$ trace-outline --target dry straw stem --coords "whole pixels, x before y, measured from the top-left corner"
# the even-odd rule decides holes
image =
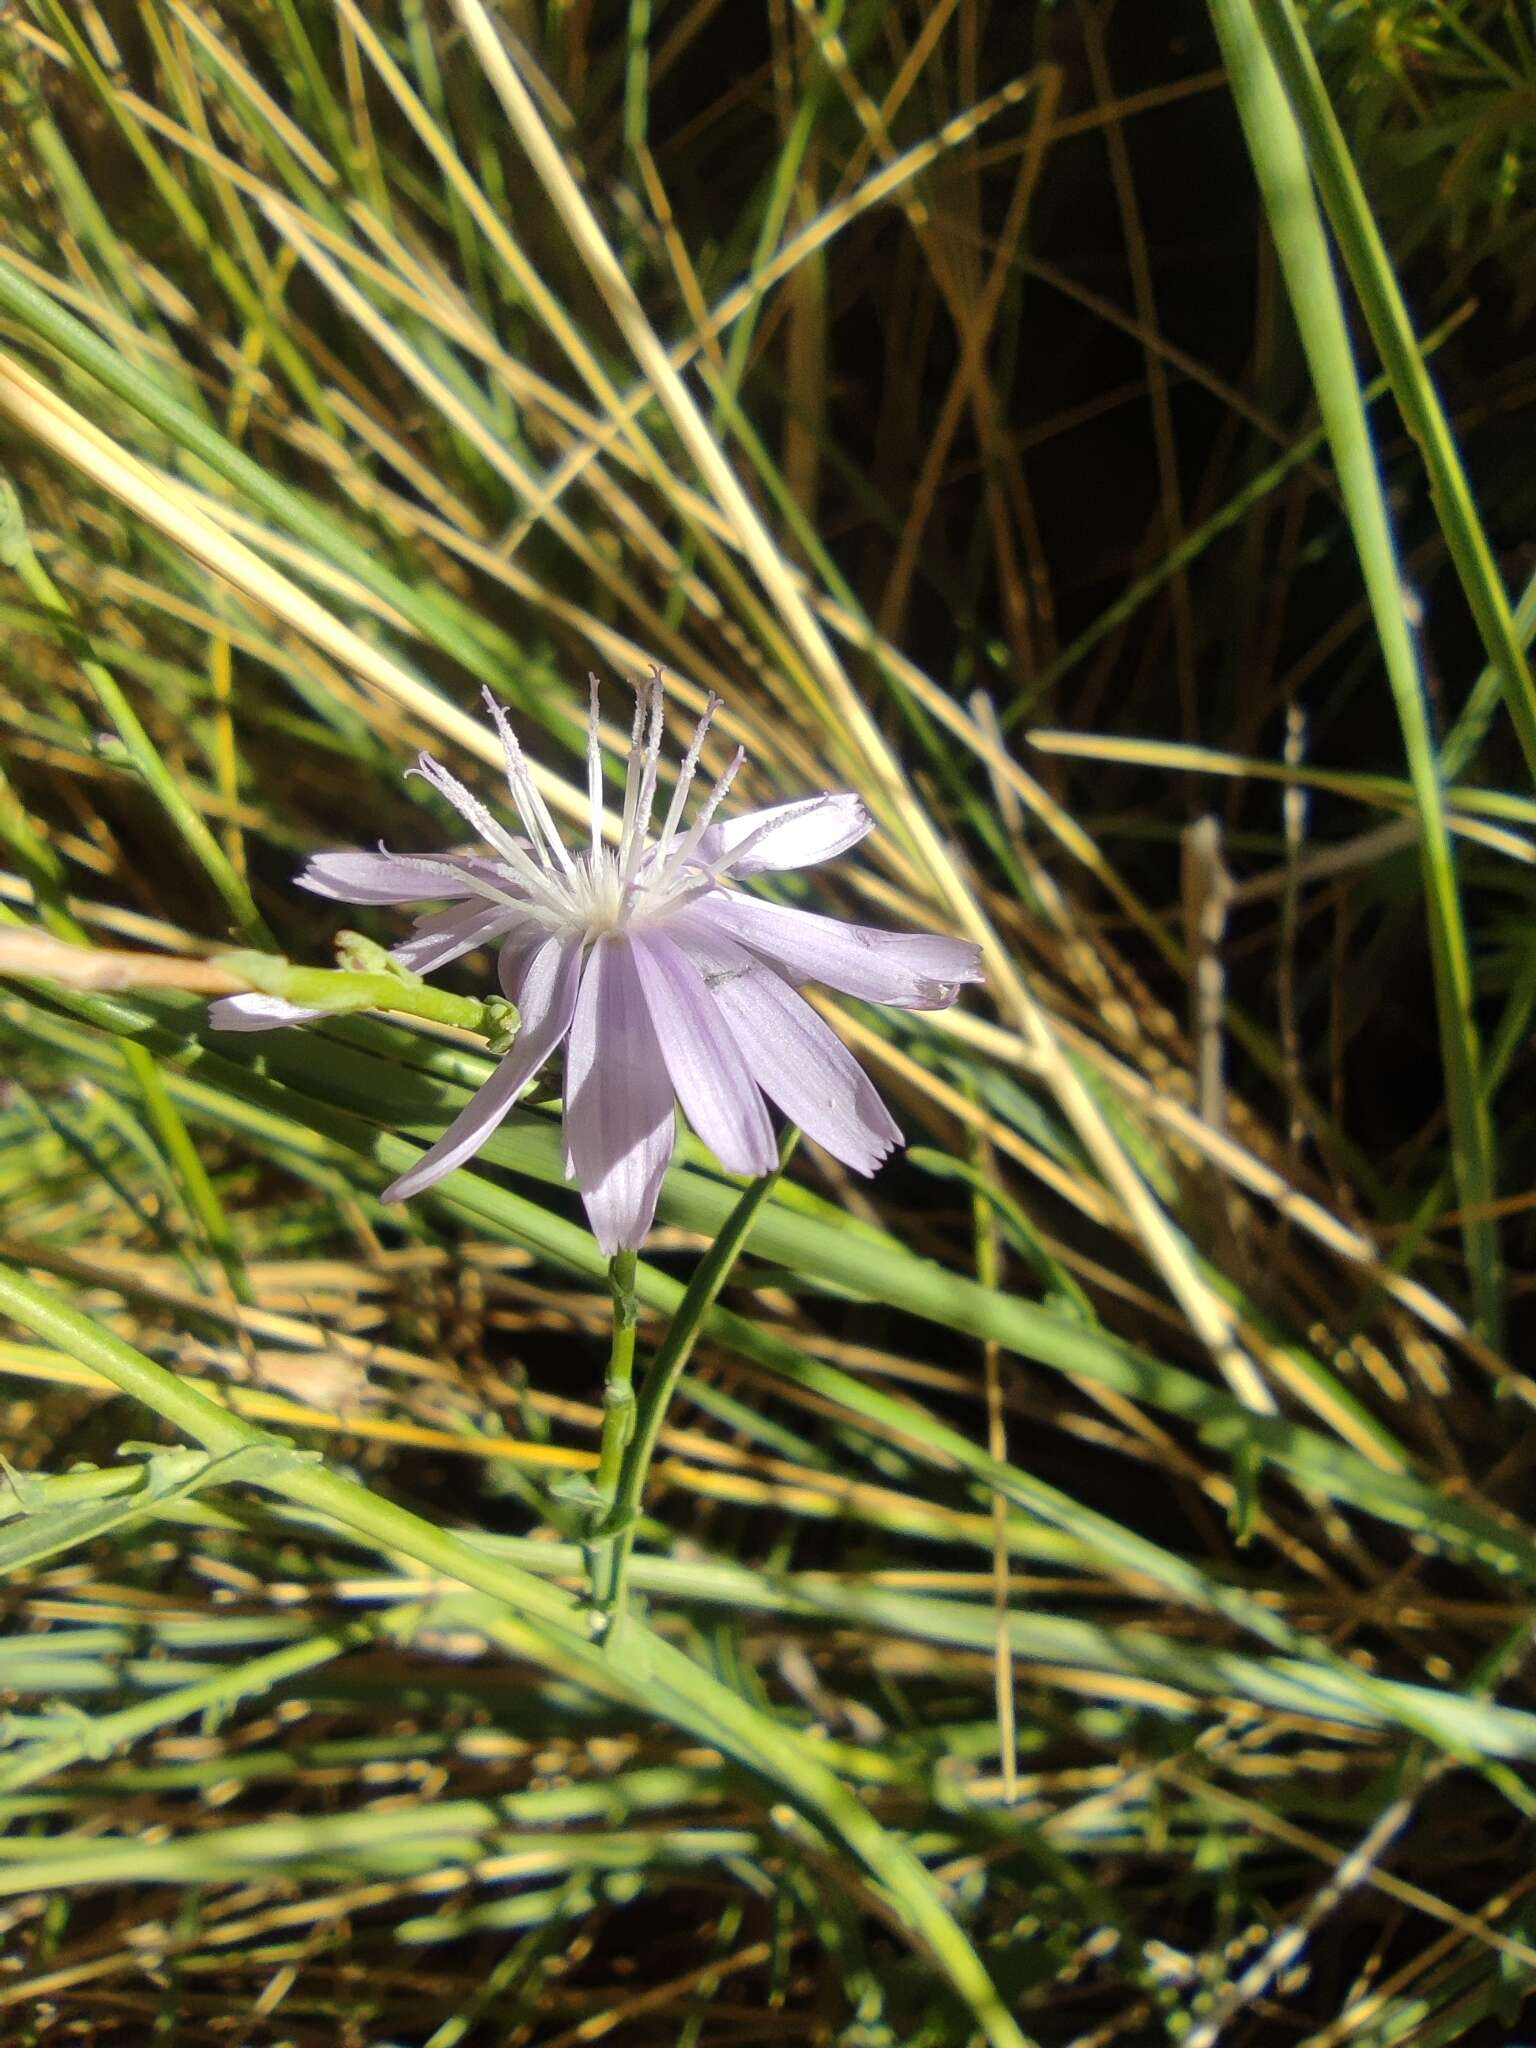
[[[1223,1993],[1184,2038],[1183,2048],[1218,2048],[1224,2031],[1239,2012],[1252,2004],[1303,1953],[1312,1932],[1335,1909],[1347,1892],[1372,1878],[1375,1866],[1412,1817],[1413,1800],[1405,1796],[1394,1801],[1384,1810],[1300,1914],[1272,1938],[1255,1961]]]
[[[1043,169],[1064,82],[1060,68],[1046,64],[1007,91],[1033,84],[1038,102],[1004,220],[996,236],[996,256],[979,293],[975,293],[966,252],[956,252],[920,197],[904,186],[896,196],[928,264],[962,344],[960,357],[928,436],[928,445],[879,606],[878,627],[886,642],[898,639],[926,533],[963,414],[968,404],[984,454],[992,532],[998,555],[1006,624],[1021,671],[1033,669],[1026,581],[1043,612],[1049,609],[1049,577],[1042,560],[1037,525],[1020,455],[1004,428],[999,398],[987,374],[986,355],[1023,237],[1029,206]],[[858,80],[841,35],[805,0],[795,0],[797,14],[815,39],[819,54],[865,130],[865,147],[878,153],[888,168],[899,159],[888,127],[904,94],[902,76],[894,82],[885,107],[876,107]],[[1006,507],[992,479],[1001,476],[1029,558],[1027,579],[1017,566]],[[923,43],[935,46],[948,9],[938,7],[930,17],[903,70],[907,80],[916,77],[911,65]]]
[[[226,528],[246,531],[266,550],[287,557],[385,621],[398,624],[386,606],[287,541],[127,453],[15,359],[0,353],[0,404],[21,423],[217,575],[440,734],[499,769],[500,750],[483,720],[466,716],[370,642],[346,626]],[[556,809],[581,823],[587,818],[586,797],[538,762],[531,764],[537,782]],[[635,642],[614,640],[625,659],[642,654]],[[690,684],[680,694],[700,704],[704,693]],[[732,731],[737,723],[728,713],[720,721],[723,730]]]
[[[36,931],[5,929],[0,930],[0,974],[42,977],[82,991],[120,991],[138,988],[169,988],[215,997],[249,991],[254,985],[211,961],[164,955],[87,948],[66,943]]]
[[[502,441],[405,340],[396,327],[345,276],[338,265],[321,250],[298,209],[286,201],[263,200],[263,210],[359,329],[368,335],[442,417],[450,423],[525,503],[532,499],[537,489],[536,475],[516,459]],[[652,607],[642,605],[631,581],[590,542],[578,523],[559,506],[549,508],[548,524],[582,564],[596,586],[637,608],[658,650],[671,662],[684,644]]]
[[[1091,1034],[1063,1021],[1055,1026],[1076,1057],[1103,1077],[1128,1104],[1192,1148],[1235,1182],[1274,1207],[1277,1214],[1350,1265],[1429,1328],[1464,1350],[1495,1378],[1536,1406],[1536,1381],[1520,1373],[1467,1327],[1465,1320],[1427,1286],[1382,1264],[1380,1249],[1367,1234],[1340,1219],[1319,1200],[1297,1188],[1283,1173],[1240,1141],[1204,1122],[1194,1109],[1116,1057]],[[1039,1065],[1018,1039],[985,1019],[958,1011],[942,1020],[942,1030],[1006,1065],[1039,1077]],[[1107,1220],[1101,1197],[1048,1161],[1042,1175],[1082,1212]],[[857,1043],[915,1079],[921,1069],[873,1033],[854,1027]],[[1036,1154],[1019,1151],[1024,1142],[1010,1132],[1002,1139],[992,1130],[993,1139],[1036,1172]],[[976,1122],[975,1113],[951,1089],[935,1098],[963,1120]]]
[[[1423,833],[1409,785],[1387,778],[1274,761],[1186,744],[1122,739],[1111,736],[1038,730],[1028,733],[1028,744],[1049,755],[1278,782],[1290,788],[1331,790],[1364,802],[1407,811],[1411,815],[1323,850],[1294,867],[1248,880],[1236,886],[1233,902],[1280,891],[1285,873],[1307,882],[1353,868],[1418,841]],[[1536,823],[1536,807],[1527,799],[1495,791],[1449,790],[1447,799],[1463,807],[1446,813],[1447,828],[1526,865],[1536,864],[1536,843],[1467,813],[1483,809]]]
[[[1442,1923],[1454,1926],[1463,1936],[1478,1944],[1536,1969],[1536,1948],[1518,1938],[1500,1933],[1483,1917],[1465,1913],[1441,1898],[1367,1862],[1360,1868],[1360,1846],[1345,1852],[1312,1831],[1295,1826],[1259,1802],[1189,1775],[1175,1766],[1165,1773],[1166,1782],[1246,1822],[1265,1835],[1305,1852],[1342,1874],[1346,1872],[1388,1897]]]

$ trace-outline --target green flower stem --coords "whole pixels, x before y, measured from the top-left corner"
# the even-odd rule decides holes
[[[205,960],[148,952],[96,949],[43,875],[34,884],[49,933],[37,932],[0,904],[0,975],[36,980],[74,990],[180,990],[203,996],[226,996],[254,991],[330,1015],[389,1010],[476,1033],[487,1040],[489,1051],[498,1056],[511,1048],[521,1021],[515,1005],[501,997],[474,1000],[435,988],[398,965],[385,949],[353,932],[338,935],[339,970],[296,966],[277,955],[253,951],[230,952]],[[21,844],[4,807],[5,785],[0,777],[0,844]]]
[[[258,992],[333,1014],[372,1010],[393,1011],[481,1034],[491,1041],[493,1051],[502,1052],[509,1047],[520,1022],[515,1006],[501,997],[482,1000],[460,996],[426,984],[417,977],[391,968],[356,971],[298,967],[270,954],[242,951],[217,956],[214,964]]]
[[[602,1503],[593,1510],[597,1518],[605,1519],[616,1496],[623,1456],[634,1430],[635,1414],[633,1371],[639,1305],[636,1290],[637,1253],[633,1250],[614,1254],[609,1267],[613,1312],[612,1341],[603,1394],[603,1421],[598,1465],[592,1484]]]
[[[800,1139],[799,1129],[790,1125],[784,1133],[777,1167],[744,1191],[694,1275],[645,1378],[604,1522],[599,1526],[600,1558],[593,1589],[598,1606],[608,1612],[622,1612],[627,1571],[649,1471],[672,1396],[692,1356],[700,1332],[742,1250],[759,1211],[770,1196]]]

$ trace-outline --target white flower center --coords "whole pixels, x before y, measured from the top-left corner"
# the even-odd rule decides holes
[[[490,848],[504,887],[483,872],[468,875],[474,892],[487,900],[526,909],[538,925],[580,931],[585,941],[657,922],[716,885],[759,835],[751,833],[724,858],[705,863],[695,857],[703,836],[742,765],[745,753],[739,747],[685,831],[680,829],[702,748],[720,702],[712,693],[685,754],[659,836],[650,837],[663,727],[662,671],[656,668],[638,688],[617,845],[605,844],[597,681],[590,677],[587,771],[590,847],[573,857],[533,777],[505,712],[487,690],[484,697],[503,743],[508,788],[525,837],[521,842],[505,830],[490,811],[430,755],[422,754],[417,771],[447,798]],[[466,875],[454,870],[460,887]]]

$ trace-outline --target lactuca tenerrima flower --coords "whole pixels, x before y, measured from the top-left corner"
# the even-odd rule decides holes
[[[981,972],[979,948],[956,938],[866,928],[756,898],[728,885],[753,874],[802,868],[842,854],[873,828],[858,796],[832,792],[716,820],[743,758],[740,748],[688,825],[683,822],[701,751],[719,701],[712,696],[684,757],[659,829],[653,833],[663,719],[660,670],[639,685],[617,842],[606,843],[596,680],[592,679],[587,766],[590,844],[570,853],[500,706],[486,694],[504,748],[507,782],[523,834],[514,835],[438,761],[423,753],[416,769],[477,832],[486,853],[419,855],[353,850],[316,854],[298,878],[302,886],[335,900],[373,905],[442,901],[392,953],[402,967],[425,973],[488,943],[499,944],[499,983],[522,1015],[513,1047],[436,1144],[385,1191],[384,1200],[407,1200],[474,1155],[541,1068],[563,1045],[565,1159],[604,1254],[637,1248],[650,1227],[675,1140],[674,1101],[725,1168],[752,1176],[771,1171],[777,1155],[765,1097],[845,1165],[870,1175],[902,1137],[869,1079],[795,985],[812,981],[865,1000],[917,1010],[946,1008]],[[265,996],[238,996],[214,1003],[210,1017],[220,1028],[254,1030],[308,1021],[318,1014]]]

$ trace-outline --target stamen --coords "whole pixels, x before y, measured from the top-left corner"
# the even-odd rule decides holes
[[[767,819],[738,843],[724,856],[715,862],[709,863],[705,871],[715,878],[727,876],[734,867],[765,838],[784,827],[788,821],[782,812],[778,815]],[[833,800],[830,794],[807,802],[793,812],[795,822]]]
[[[523,900],[505,892],[488,879],[451,860],[425,855],[410,855],[393,852],[380,840],[377,849],[393,863],[410,868],[434,879],[446,878],[454,883],[454,895],[464,888],[487,901],[510,906],[518,905]]]
[[[711,691],[679,770],[679,775],[656,851],[656,865],[659,870],[666,862],[674,835],[682,817],[688,794],[695,776],[703,744],[722,700]]]
[[[587,776],[592,852],[597,853],[601,849],[604,806],[600,729],[599,686],[597,677],[589,671],[589,712],[587,762]]]
[[[503,745],[509,791],[529,838],[546,862],[552,858],[568,876],[574,874],[574,867],[546,801],[537,787],[505,710],[487,687],[482,690],[483,699],[492,717]]]
[[[658,884],[651,885],[652,892],[648,898],[648,907],[654,915],[663,912],[670,914],[698,898],[715,891],[719,885],[714,872],[707,867],[671,868],[667,877]]]
[[[663,727],[664,701],[661,668],[653,667],[650,678],[648,725],[640,784],[630,840],[622,850],[621,867],[621,882],[625,892],[629,890],[645,850],[657,783],[659,758]]]
[[[461,783],[429,754],[421,753],[417,768],[405,772],[418,775],[439,791],[494,850],[534,898],[558,914],[562,911],[561,897],[545,872],[517,844],[482,803]]]
[[[485,805],[431,755],[424,752],[418,756],[418,765],[406,771],[407,776],[418,775],[444,796],[481,837],[500,851],[511,850],[516,853],[514,844]]]
[[[627,758],[624,798],[619,843],[621,862],[630,842],[639,791],[649,683],[634,683],[636,702],[629,753]]]
[[[678,872],[687,864],[719,806],[729,791],[745,759],[745,749],[739,745],[730,763],[714,786],[672,859],[671,865],[674,872]]]

